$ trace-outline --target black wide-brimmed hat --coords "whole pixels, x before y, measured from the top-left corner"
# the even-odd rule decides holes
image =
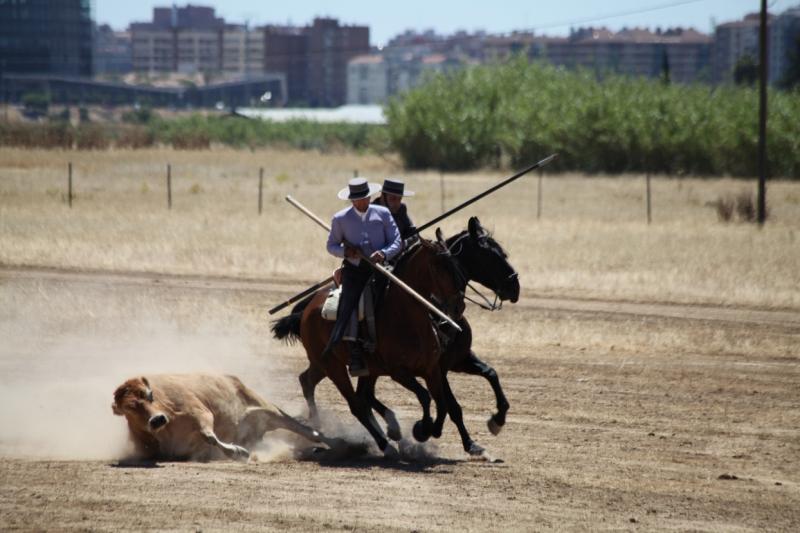
[[[390,179],[388,178],[384,180],[382,191],[384,193],[393,194],[406,197],[415,195],[415,191],[405,190],[403,181],[398,179]]]
[[[364,178],[353,178],[348,183],[348,187],[340,190],[337,195],[339,199],[346,200],[355,200],[365,198],[373,195],[381,190],[380,184],[370,183]]]

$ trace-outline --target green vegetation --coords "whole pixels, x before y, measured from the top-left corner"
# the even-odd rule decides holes
[[[127,148],[142,148],[157,145],[167,145],[179,149],[205,149],[216,143],[242,148],[276,146],[327,151],[342,149],[383,152],[389,149],[387,130],[385,126],[334,123],[324,124],[300,120],[281,123],[247,119],[239,117],[206,117],[198,115],[174,119],[161,119],[147,108],[123,114],[123,124],[81,124],[76,127],[64,122],[45,124],[15,123],[0,123],[0,145],[30,148],[58,148],[103,149],[110,147]]]
[[[757,174],[758,92],[752,88],[667,84],[658,81],[610,76],[599,82],[591,72],[568,72],[543,64],[529,64],[521,59],[500,65],[480,66],[429,79],[425,84],[390,102],[387,111],[390,140],[408,167],[462,170],[508,162],[515,167],[529,164],[555,151],[561,155],[550,169],[616,173],[630,171],[676,174],[753,176]],[[773,92],[769,94],[768,146],[771,176],[800,177],[800,92]]]
[[[386,110],[389,125],[333,124],[297,120],[283,123],[247,119],[239,116],[203,116],[199,114],[172,119],[161,118],[147,105],[124,114],[122,124],[82,123],[76,127],[63,120],[36,124],[0,123],[0,145],[40,148],[104,149],[109,147],[136,148],[164,145],[180,149],[204,149],[216,144],[250,149],[272,146],[324,151],[345,150],[399,153],[408,168],[433,168],[443,170],[465,170],[491,166],[522,167],[556,151],[561,155],[548,170],[570,170],[594,173],[649,172],[669,174],[756,176],[757,172],[758,91],[753,87],[669,84],[674,73],[665,59],[660,79],[649,80],[608,75],[600,82],[592,71],[571,72],[519,58],[505,64],[479,66],[428,78],[423,85],[391,101]],[[800,87],[790,91],[772,91],[769,96],[768,149],[771,176],[800,178]],[[43,106],[42,95],[28,96],[30,107]]]

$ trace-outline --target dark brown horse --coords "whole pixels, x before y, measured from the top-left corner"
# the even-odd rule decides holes
[[[438,412],[445,413],[453,400],[445,396],[446,377],[441,370],[440,358],[442,351],[440,329],[432,320],[427,310],[397,285],[391,284],[388,288],[382,305],[376,314],[377,343],[374,353],[367,356],[366,360],[371,376],[388,375],[401,383],[416,383],[415,376],[422,378],[435,402]],[[274,322],[273,331],[276,337],[290,339],[298,334],[309,358],[309,368],[300,376],[306,394],[305,381],[312,375],[315,386],[324,376],[329,377],[346,400],[352,413],[368,431],[387,457],[397,456],[397,450],[388,442],[382,429],[373,416],[369,397],[364,389],[354,390],[346,368],[348,357],[347,349],[340,342],[329,357],[323,358],[322,353],[333,329],[333,322],[324,320],[320,311],[327,294],[327,289],[316,293],[305,306],[299,319],[299,332],[296,313]],[[434,302],[453,319],[460,319],[464,309],[463,292],[465,281],[445,245],[422,239],[415,247],[408,250],[395,269],[394,274],[424,297]],[[309,407],[315,411],[313,392]]]
[[[462,276],[469,280],[473,280],[492,290],[501,301],[509,300],[513,303],[518,300],[520,288],[517,273],[508,261],[508,256],[502,248],[481,225],[476,216],[469,219],[468,229],[457,234],[447,240],[447,245],[460,270]],[[457,320],[463,331],[452,336],[440,361],[443,369],[483,376],[491,385],[496,397],[497,411],[488,421],[490,431],[497,435],[504,424],[509,405],[494,369],[480,359],[471,349],[472,339],[471,327],[464,316]],[[415,379],[406,376],[395,376],[395,380],[416,394],[423,408],[424,417],[414,425],[414,435],[417,440],[424,441],[430,436],[438,437],[441,433],[445,412],[438,409],[436,422],[430,419],[430,395]],[[369,399],[371,406],[386,420],[388,436],[394,440],[400,440],[400,429],[395,414],[377,399],[374,394],[375,382],[379,376],[372,375],[359,379],[357,393]],[[326,375],[312,365],[299,377],[312,420],[318,418],[314,394],[316,386]],[[299,335],[299,323],[304,311],[311,299],[306,299],[296,304],[290,315],[277,321],[273,330],[277,334],[279,327],[284,329],[279,338],[284,338],[292,334]],[[456,402],[449,407],[450,415],[459,431],[465,451],[473,455],[482,455],[484,450],[471,439],[463,423],[460,407]],[[449,385],[446,381],[443,385],[446,395],[449,390]]]

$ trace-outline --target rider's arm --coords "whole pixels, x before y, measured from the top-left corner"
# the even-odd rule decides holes
[[[342,258],[345,256],[343,243],[344,239],[344,233],[341,219],[336,215],[332,218],[331,225],[331,230],[328,237],[327,244],[327,251],[332,255],[336,257]]]

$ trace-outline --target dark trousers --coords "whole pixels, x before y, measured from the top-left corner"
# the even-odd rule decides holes
[[[342,338],[350,320],[358,320],[354,317],[360,296],[372,272],[372,270],[363,259],[358,266],[354,266],[348,261],[344,261],[342,273],[342,290],[339,301],[336,321],[331,336],[325,349],[325,353],[329,353]]]

